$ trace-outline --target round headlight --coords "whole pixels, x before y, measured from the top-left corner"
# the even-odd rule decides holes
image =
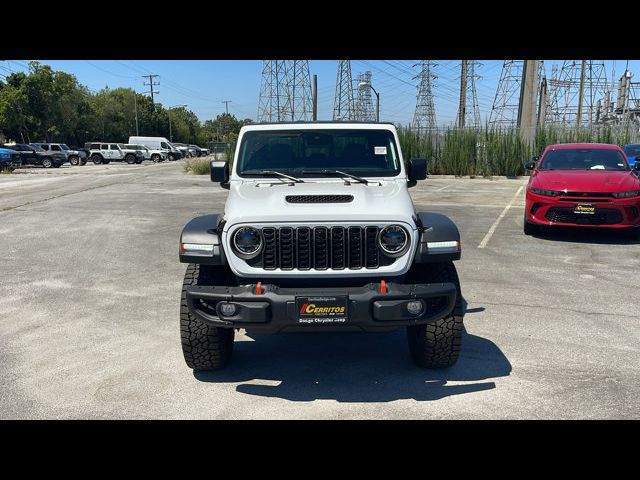
[[[402,227],[398,225],[391,225],[382,229],[379,235],[378,242],[380,247],[387,256],[399,256],[406,252],[409,245],[409,236],[406,230]]]
[[[233,244],[236,251],[242,258],[250,258],[258,254],[261,249],[263,244],[261,235],[259,231],[252,227],[241,227],[233,234]]]

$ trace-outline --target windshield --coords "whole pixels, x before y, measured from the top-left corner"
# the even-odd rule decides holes
[[[330,129],[332,130],[250,131],[244,134],[239,154],[238,175],[256,175],[265,170],[273,170],[294,176],[314,176],[313,170],[335,169],[355,175],[367,177],[386,177],[395,176],[400,173],[400,162],[393,134],[388,130],[364,130]]]
[[[633,157],[640,155],[640,145],[628,145],[624,147],[624,149],[625,153],[629,156],[635,156]]]
[[[608,149],[577,148],[575,149],[563,149],[553,150],[544,155],[539,170],[596,170],[619,171],[629,170],[630,168],[626,159],[618,150]]]
[[[71,149],[65,144],[60,144],[61,149],[66,151]]]

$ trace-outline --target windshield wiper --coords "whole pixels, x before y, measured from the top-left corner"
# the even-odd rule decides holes
[[[249,170],[242,172],[242,175],[251,175],[274,176],[280,179],[287,179],[296,183],[304,183],[304,181],[298,178],[276,171],[266,170],[259,171],[253,170]]]
[[[322,170],[303,170],[302,173],[305,174],[311,174],[332,175],[336,175],[346,177],[356,181],[359,183],[369,184],[369,181],[364,178],[347,173],[342,171],[336,170],[330,170],[324,169]]]

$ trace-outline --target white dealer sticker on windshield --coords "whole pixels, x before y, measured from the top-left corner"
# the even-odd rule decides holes
[[[374,147],[374,153],[377,155],[386,155],[387,153],[387,147],[385,146],[378,146]]]

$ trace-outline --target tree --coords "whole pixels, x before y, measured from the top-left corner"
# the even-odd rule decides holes
[[[208,141],[225,142],[232,142],[234,133],[236,138],[242,126],[253,122],[251,119],[238,120],[233,114],[222,113],[212,120],[208,120],[204,123],[203,130],[204,135],[200,142],[205,143]]]

